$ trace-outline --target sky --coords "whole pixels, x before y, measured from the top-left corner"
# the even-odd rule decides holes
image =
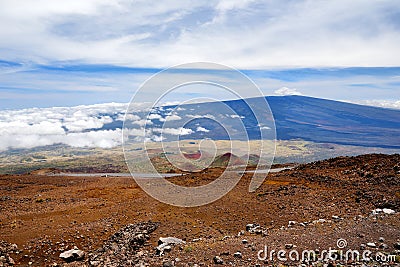
[[[0,0],[0,109],[15,109],[37,107],[68,106],[114,102],[128,103],[140,85],[157,72],[174,65],[197,61],[223,64],[241,71],[252,79],[266,95],[302,94],[310,96],[399,108],[400,56],[398,45],[400,41],[400,6],[397,1],[247,1],[243,0],[215,1],[165,1],[152,3],[148,1],[86,0],[54,1]]]
[[[158,1],[96,0],[0,0],[0,151],[12,148],[25,148],[62,142],[69,145],[108,148],[120,144],[120,129],[91,131],[89,129],[100,129],[111,120],[106,112],[115,115],[118,122],[136,91],[151,77],[169,67],[192,62],[211,62],[224,65],[239,71],[254,81],[264,95],[302,95],[398,109],[400,105],[400,6],[397,0],[366,1],[362,0],[309,1],[305,0],[265,0],[261,1],[243,0],[188,1],[172,0]],[[175,98],[178,102],[197,95],[188,90]],[[202,96],[214,96],[215,89],[204,86]],[[188,78],[193,73],[183,68],[177,75]],[[204,79],[212,76],[213,70],[202,69]],[[153,89],[151,98],[160,93]],[[224,98],[223,94],[215,97]]]

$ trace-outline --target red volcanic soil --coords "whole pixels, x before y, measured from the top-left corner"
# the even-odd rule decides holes
[[[266,245],[277,250],[295,246],[299,249],[327,249],[336,247],[336,241],[340,238],[346,239],[348,248],[357,249],[364,244],[374,242],[377,247],[370,250],[392,253],[400,240],[400,155],[367,155],[355,157],[343,157],[303,165],[276,173],[270,173],[260,188],[254,194],[247,191],[252,174],[247,173],[233,190],[216,202],[203,206],[191,208],[174,207],[154,200],[139,188],[132,178],[81,177],[64,177],[33,174],[27,175],[0,175],[0,241],[0,253],[11,255],[17,265],[56,266],[64,264],[58,254],[75,246],[87,253],[84,259],[64,266],[112,266],[95,263],[96,253],[118,256],[125,263],[119,266],[139,265],[146,266],[192,266],[214,266],[214,257],[219,256],[226,266],[271,266],[271,262],[260,261],[256,253]],[[149,240],[134,247],[125,247],[117,253],[112,252],[114,248],[104,248],[110,237],[127,224],[151,221],[160,223],[153,233],[148,233]],[[204,172],[171,178],[172,182],[187,186],[195,186],[213,181],[223,170],[215,167]],[[185,240],[185,244],[172,246],[171,250],[159,256],[154,248],[159,237],[173,236]],[[376,207],[394,210],[394,214],[371,214]],[[258,233],[246,231],[246,225],[253,223],[260,225]],[[18,244],[18,250],[7,248],[12,243]],[[121,251],[131,251],[124,257]],[[242,256],[234,255],[239,250]]]
[[[202,154],[199,150],[198,152],[194,153],[183,153],[184,157],[188,159],[196,160],[201,158]]]

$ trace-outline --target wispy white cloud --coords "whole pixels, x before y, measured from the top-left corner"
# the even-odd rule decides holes
[[[231,114],[233,115],[226,114],[227,117],[231,117],[232,119],[241,118],[239,119],[244,119],[245,117],[244,116],[240,116],[236,114]]]
[[[169,115],[165,117],[165,121],[173,121],[179,120],[183,119],[179,116],[175,114],[171,114],[173,115]]]
[[[349,102],[357,104],[372,106],[387,108],[396,109],[400,109],[400,100],[364,100],[362,101],[347,101]]]
[[[162,116],[158,114],[151,114],[146,118],[150,120],[158,119],[158,120],[162,119]]]
[[[206,133],[211,131],[203,127],[199,126],[196,128],[197,133],[198,132],[205,132]]]
[[[134,92],[146,79],[164,67],[192,61],[211,61],[229,65],[242,70],[259,69],[285,69],[306,66],[318,70],[323,66],[398,66],[400,61],[398,46],[400,42],[400,24],[398,18],[400,7],[396,0],[380,1],[326,1],[234,0],[190,1],[167,0],[160,3],[145,1],[111,0],[64,1],[40,0],[36,1],[20,0],[2,0],[0,4],[0,73],[1,83],[0,108],[89,104],[113,101],[128,102]],[[335,99],[365,100],[398,98],[398,85],[390,85],[389,80],[399,81],[399,74],[394,74],[393,78],[368,76],[358,77],[356,71],[353,77],[326,77],[314,80],[302,80],[301,74],[284,81],[280,76],[265,76],[249,75],[267,95],[282,87],[294,88],[306,95]],[[113,69],[118,66],[149,67],[154,69]],[[371,83],[372,87],[349,87],[350,78],[354,84]],[[208,95],[218,98],[227,93],[209,90]],[[148,94],[158,94],[159,87]]]
[[[178,128],[155,128],[154,127],[153,132],[157,132],[162,134],[175,135],[181,135],[179,136],[188,135],[194,133],[194,131],[188,128],[180,127]]]
[[[200,1],[182,1],[172,0],[154,3],[146,1],[107,0],[67,1],[60,3],[49,0],[32,1],[14,0],[0,2],[0,58],[13,61],[38,63],[60,61],[75,61],[97,63],[106,63],[139,66],[164,67],[188,61],[213,61],[227,64],[241,68],[263,68],[267,66],[397,66],[400,58],[397,47],[400,40],[398,18],[399,6],[397,1],[297,1]]]
[[[185,115],[189,118],[195,119],[202,118],[208,118],[214,120],[216,119],[214,115],[210,114],[201,115],[191,114],[190,114]]]
[[[145,119],[140,119],[142,120],[138,120],[131,123],[134,124],[141,126],[150,125],[154,124],[153,123],[151,120]]]
[[[301,95],[303,94],[296,89],[294,88],[282,87],[274,91],[275,94],[280,96],[291,95]]]

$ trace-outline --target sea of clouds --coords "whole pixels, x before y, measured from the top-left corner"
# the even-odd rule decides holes
[[[0,151],[5,151],[11,149],[26,149],[57,144],[62,144],[74,147],[88,147],[111,148],[121,145],[122,141],[122,124],[125,118],[125,114],[128,107],[127,103],[104,103],[106,104],[84,105],[72,107],[33,108],[17,110],[4,110],[0,111]],[[150,127],[151,134],[147,141],[160,141],[164,140],[163,135],[188,135],[197,132],[208,132],[209,130],[200,126],[193,130],[185,127],[169,128],[151,127],[154,124],[158,121],[157,125],[164,122],[177,121],[183,119],[172,109],[160,107],[153,110],[147,118],[144,118],[144,114],[148,114],[149,109],[143,104],[138,104],[134,109],[136,113],[130,113],[126,115],[126,119],[130,122],[132,126],[129,130],[129,135],[135,137],[137,141],[144,141],[145,126]],[[114,124],[111,128],[104,126]],[[149,133],[148,127],[145,133]]]
[[[105,104],[100,104],[84,106],[68,107],[36,108],[17,110],[8,110],[0,111],[0,151],[4,151],[9,149],[28,148],[57,144],[63,144],[75,147],[90,147],[111,148],[121,144],[121,129],[105,130],[101,130],[103,126],[116,120],[122,121],[128,104],[114,103],[109,103]]]

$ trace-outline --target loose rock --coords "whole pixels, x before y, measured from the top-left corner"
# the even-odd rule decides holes
[[[163,263],[163,267],[173,267],[174,266],[172,262],[168,261]]]
[[[224,264],[224,262],[221,257],[217,256],[216,255],[213,259],[214,263],[217,264]]]
[[[166,250],[166,252],[171,251],[172,248],[171,245],[177,245],[186,243],[186,242],[178,238],[172,237],[165,237],[167,238],[160,237],[158,242],[159,246],[156,248],[158,255],[162,255]]]
[[[85,254],[81,249],[80,251],[77,247],[73,247],[75,248],[64,252],[59,255],[60,258],[68,262],[83,260],[85,255]]]
[[[239,251],[236,252],[232,255],[237,258],[242,258],[242,253]]]
[[[132,266],[136,265],[141,266],[140,256],[137,255],[138,250],[142,247],[149,237],[148,235],[157,229],[159,223],[149,221],[135,224],[130,224],[122,228],[110,237],[104,244],[102,248],[89,256],[89,267],[94,266],[110,266],[111,261],[115,266],[126,266],[127,260],[128,258]]]

